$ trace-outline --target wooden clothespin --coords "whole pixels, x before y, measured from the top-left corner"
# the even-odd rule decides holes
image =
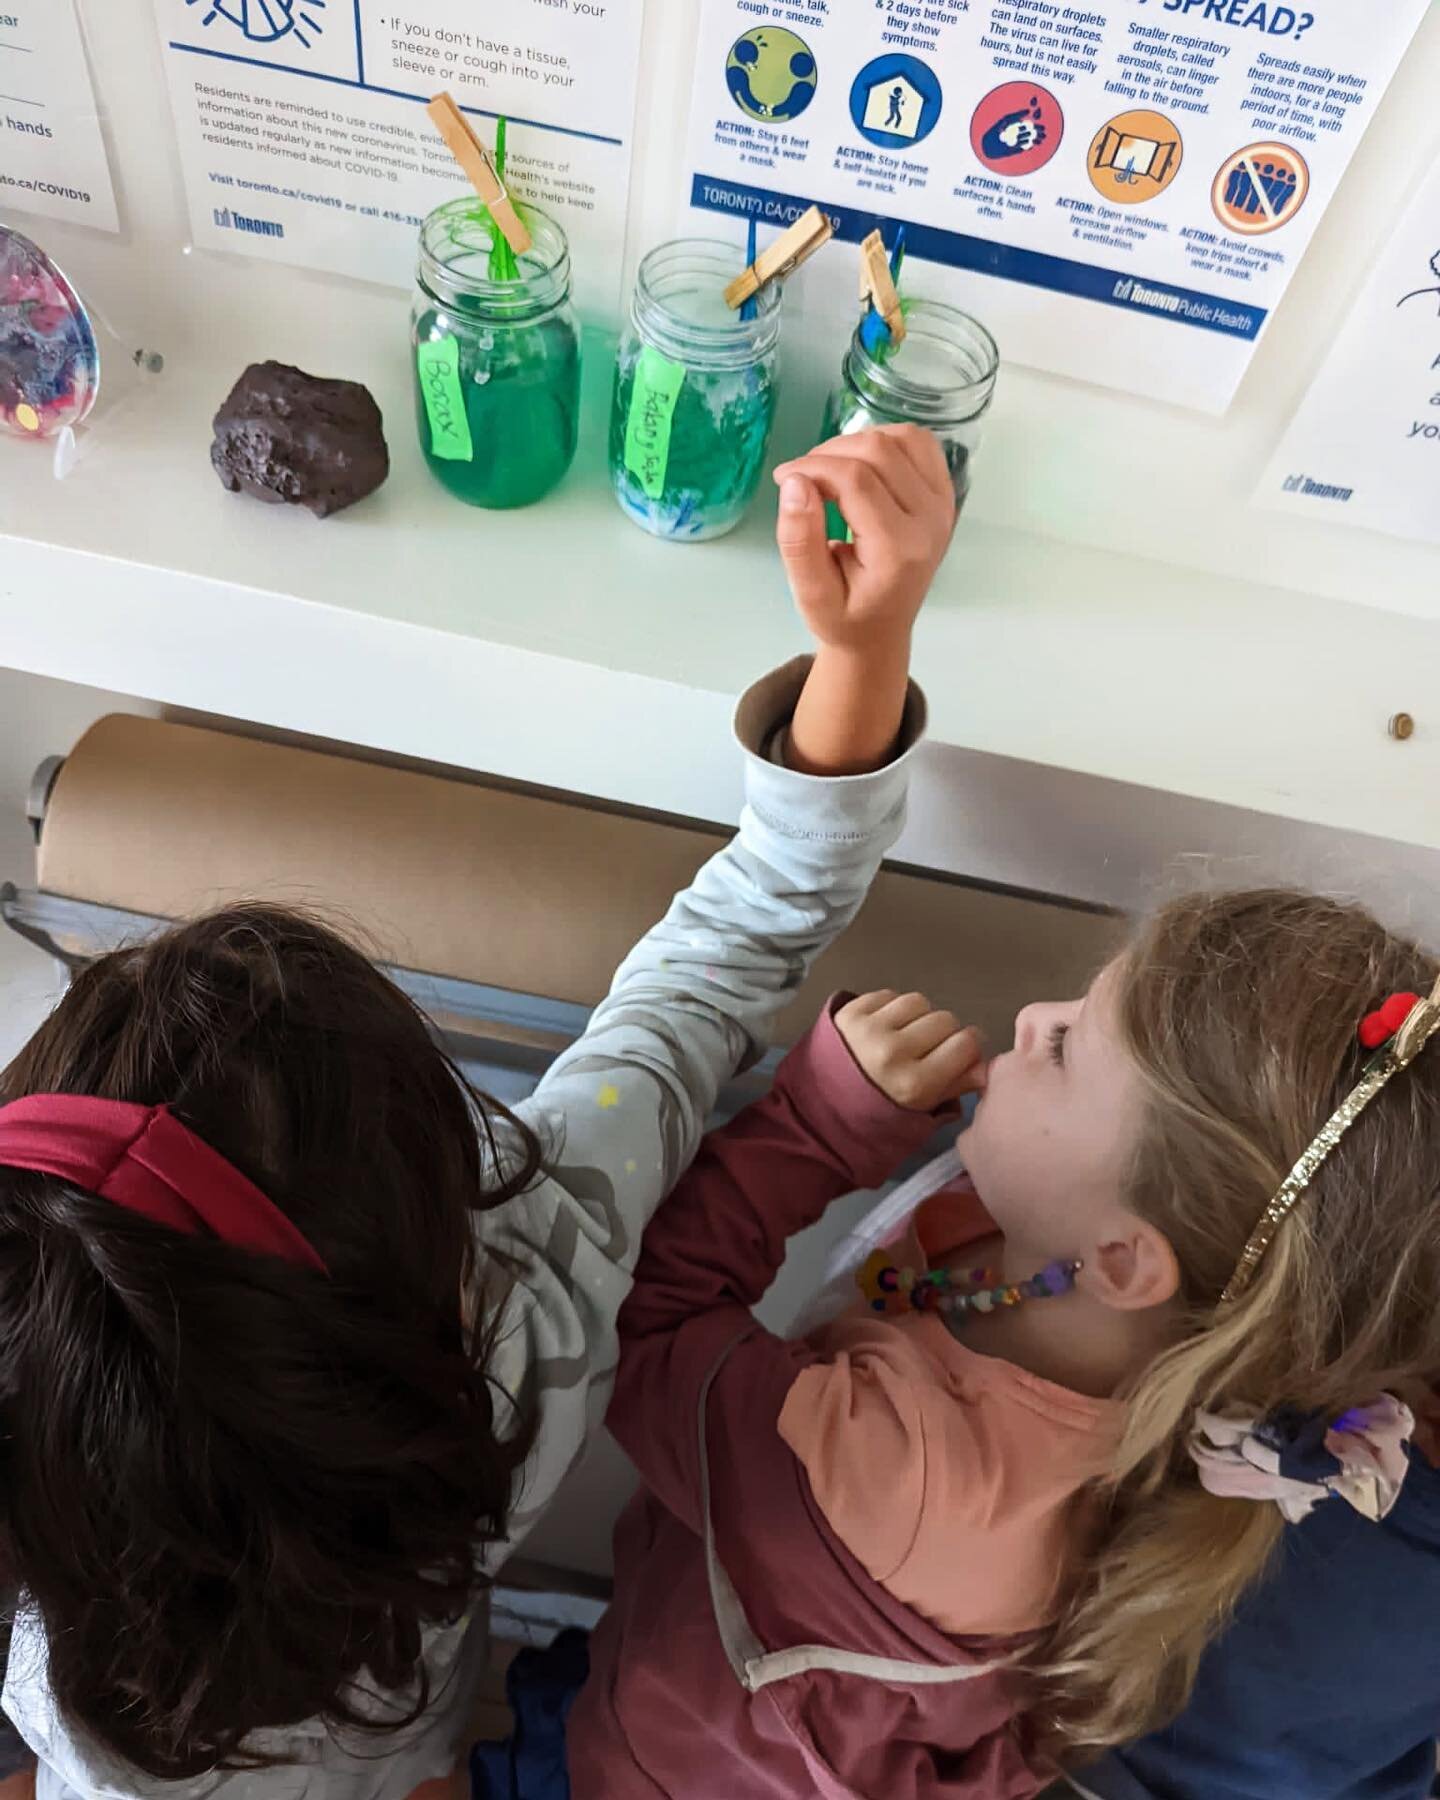
[[[756,258],[749,267],[725,289],[726,305],[737,310],[773,281],[784,279],[829,241],[834,234],[833,225],[817,206],[812,206],[802,217]]]
[[[496,225],[517,256],[531,250],[533,240],[529,231],[519,216],[490,156],[448,93],[442,93],[431,100],[426,109],[457,162],[494,218]]]
[[[881,231],[877,228],[861,243],[860,297],[883,321],[889,333],[892,345],[897,345],[905,339],[906,329],[897,288]]]

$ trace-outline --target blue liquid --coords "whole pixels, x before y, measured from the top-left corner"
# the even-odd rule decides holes
[[[623,344],[617,364],[612,410],[609,455],[612,484],[619,504],[632,520],[657,538],[695,542],[718,538],[738,526],[754,496],[762,473],[775,412],[775,376],[765,360],[740,370],[687,372],[673,411],[663,491],[652,498],[626,464],[626,441],[641,346],[631,340]]]

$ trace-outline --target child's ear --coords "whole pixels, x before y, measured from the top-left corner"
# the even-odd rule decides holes
[[[1170,1242],[1160,1230],[1130,1213],[1121,1213],[1114,1219],[1111,1230],[1086,1258],[1078,1283],[1096,1299],[1115,1310],[1139,1311],[1162,1305],[1174,1297],[1181,1283],[1178,1262]]]

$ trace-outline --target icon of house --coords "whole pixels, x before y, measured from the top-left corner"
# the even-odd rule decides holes
[[[897,74],[874,82],[867,94],[863,120],[865,129],[913,140],[919,135],[925,97],[906,77]]]

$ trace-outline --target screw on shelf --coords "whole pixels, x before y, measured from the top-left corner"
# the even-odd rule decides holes
[[[1411,714],[1402,711],[1393,715],[1388,722],[1387,730],[1391,738],[1402,741],[1407,740],[1413,736],[1415,729],[1415,721]]]

